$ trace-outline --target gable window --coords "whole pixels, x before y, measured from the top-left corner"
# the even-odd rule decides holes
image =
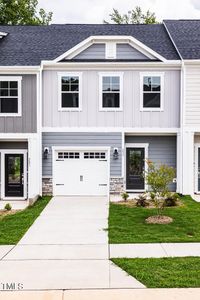
[[[0,116],[20,116],[21,114],[21,77],[17,77],[13,76],[13,77],[8,76],[2,77],[0,75]]]
[[[107,73],[100,73],[100,110],[113,111],[118,110],[122,110],[123,95],[122,90],[122,82],[123,74],[121,73],[111,73],[113,74]]]
[[[62,111],[72,111],[81,110],[81,74],[79,73],[60,73],[58,77],[59,79],[59,110]]]
[[[159,111],[163,110],[163,81],[164,75],[160,73],[156,74],[157,73],[151,73],[147,74],[142,74],[141,77],[141,110],[146,111]]]

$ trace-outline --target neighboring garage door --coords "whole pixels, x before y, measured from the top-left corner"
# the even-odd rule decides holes
[[[107,151],[73,151],[55,151],[54,158],[54,169],[53,173],[54,191],[54,195],[60,196],[69,195],[75,196],[78,195],[104,196],[108,194],[108,178],[109,174],[108,169],[108,155]]]

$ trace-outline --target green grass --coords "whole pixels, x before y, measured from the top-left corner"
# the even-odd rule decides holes
[[[148,258],[140,259],[142,258],[130,259],[112,259],[112,261],[128,273],[133,276],[147,287],[150,288],[179,288],[200,287],[200,257],[186,257],[182,258]]]
[[[195,202],[190,196],[185,196],[181,198],[184,205],[177,207],[166,208],[164,211],[164,215],[170,216],[174,219],[173,223],[167,225],[149,224],[145,224],[145,219],[150,216],[156,214],[156,210],[140,207],[129,207],[112,203],[110,204],[109,223],[109,239],[110,243],[145,243],[168,242],[200,242],[200,203]]]
[[[8,215],[1,219],[0,220],[0,245],[4,245],[15,244],[19,241],[35,220],[37,218],[48,203],[50,201],[51,197],[46,196],[46,197],[39,198],[35,203],[35,204],[29,207],[24,210],[12,215]]]

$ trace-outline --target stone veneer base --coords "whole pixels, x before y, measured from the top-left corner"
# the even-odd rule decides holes
[[[124,179],[121,177],[111,177],[110,180],[110,193],[113,194],[118,194],[122,192],[124,188]],[[42,192],[44,196],[47,195],[52,195],[53,193],[53,183],[52,178],[43,178],[42,181]]]

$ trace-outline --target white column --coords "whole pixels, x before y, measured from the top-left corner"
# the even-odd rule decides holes
[[[188,131],[184,131],[183,134],[183,138],[182,149],[183,153],[182,168],[182,193],[185,194],[190,194],[190,195],[194,193],[194,132]]]
[[[41,177],[40,166],[41,162],[40,160],[41,152],[39,140],[39,136],[33,136],[35,137],[30,137],[28,140],[28,199],[33,198],[38,195],[40,194],[40,181],[42,180]]]
[[[181,133],[177,133],[176,148],[177,155],[176,156],[176,180],[177,178],[176,191],[178,193],[182,193],[182,138]]]

